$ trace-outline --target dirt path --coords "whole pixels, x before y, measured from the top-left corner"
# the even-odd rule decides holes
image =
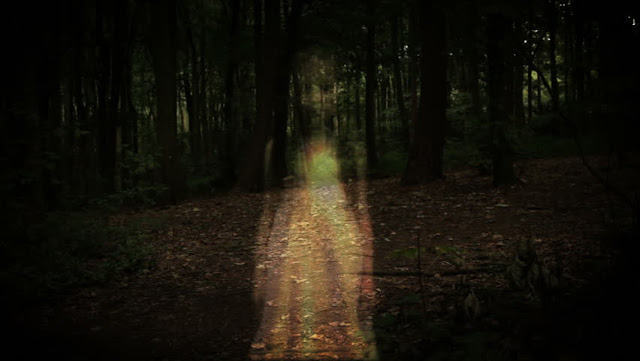
[[[307,185],[286,192],[275,214],[266,241],[257,247],[256,274],[258,304],[264,304],[261,323],[252,344],[251,360],[280,359],[321,359],[360,360],[377,358],[372,328],[372,310],[375,293],[372,277],[362,274],[371,274],[373,267],[373,240],[367,212],[355,213],[348,202],[342,185],[334,174],[313,174],[316,160],[332,161],[332,150],[318,145],[311,155]],[[355,209],[367,210],[365,193],[363,188]]]

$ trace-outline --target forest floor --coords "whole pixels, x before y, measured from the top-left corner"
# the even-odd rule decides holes
[[[518,169],[523,183],[504,189],[491,188],[490,179],[471,170],[448,172],[446,179],[422,186],[403,187],[397,178],[339,181],[334,174],[313,175],[313,159],[307,183],[263,194],[229,193],[189,201],[173,207],[118,214],[112,222],[146,221],[157,230],[146,240],[154,249],[154,264],[140,273],[54,299],[34,309],[15,312],[13,319],[19,326],[11,340],[17,359],[63,357],[68,360],[267,360],[272,359],[409,360],[418,359],[441,360],[578,360],[597,355],[592,340],[612,348],[626,337],[610,323],[624,317],[632,286],[622,281],[614,287],[598,285],[616,266],[616,232],[630,223],[630,212],[586,171],[577,157],[519,162]],[[619,186],[628,190],[640,185],[636,172],[614,174]],[[589,159],[602,172],[608,164],[605,158]],[[334,153],[319,146],[313,154],[327,157]]]

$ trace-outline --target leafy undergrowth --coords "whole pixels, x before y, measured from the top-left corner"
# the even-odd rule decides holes
[[[9,302],[27,302],[52,295],[76,291],[80,288],[96,284],[102,284],[113,278],[147,269],[153,263],[152,248],[144,242],[151,229],[150,223],[158,220],[145,221],[137,217],[126,224],[118,224],[110,220],[103,213],[57,212],[44,214],[42,219],[30,226],[25,237],[21,239],[6,239],[1,243],[2,265],[0,269],[0,283],[8,290]],[[16,245],[10,242],[21,242]]]
[[[335,198],[328,185],[318,185],[319,197],[336,201],[318,213],[340,209],[348,214],[338,220],[367,230],[358,245],[371,241],[371,248],[357,257],[374,260],[371,267],[359,270],[362,293],[357,308],[361,322],[370,323],[376,349],[381,360],[554,360],[613,359],[632,345],[620,322],[631,322],[634,279],[626,265],[637,256],[627,232],[631,224],[631,213],[590,176],[575,157],[524,162],[518,166],[523,183],[507,189],[493,189],[489,179],[468,171],[448,172],[447,179],[423,186],[401,187],[397,178],[343,183],[345,198]],[[300,213],[313,209],[296,202],[298,188],[261,194],[230,193],[184,203],[179,206],[120,215],[110,221],[121,226],[147,219],[145,244],[153,248],[153,262],[142,272],[122,275],[105,284],[90,286],[69,296],[29,309],[15,310],[12,322],[14,351],[26,360],[43,355],[79,359],[244,360],[254,351],[263,357],[279,346],[257,338],[270,310],[301,301],[304,306],[305,295],[291,293],[291,299],[263,297],[261,289],[269,290],[274,278],[265,270],[284,270],[313,265],[325,251],[328,265],[341,261],[329,246],[326,228]],[[307,314],[283,311],[279,318],[295,337],[307,337],[306,343],[328,345],[328,352],[284,354],[283,358],[336,359],[329,346],[348,346],[345,340],[333,342],[329,332],[350,326],[359,321],[328,319],[332,312]],[[637,172],[610,174],[610,179],[622,181],[616,185],[631,193],[638,191]],[[286,284],[303,290],[305,284],[321,284],[323,280],[276,272]],[[292,326],[314,319],[317,332],[295,331]],[[591,160],[600,171],[605,171],[606,159]],[[307,263],[302,255],[304,248],[314,256]],[[36,349],[18,345],[36,343],[43,346]],[[300,241],[300,247],[286,248]]]

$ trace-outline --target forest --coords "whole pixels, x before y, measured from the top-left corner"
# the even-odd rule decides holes
[[[37,3],[7,2],[0,13],[4,64],[0,86],[0,284],[7,360],[33,360],[62,357],[69,360],[577,360],[623,359],[634,350],[635,304],[635,257],[640,250],[640,121],[636,107],[640,96],[640,3],[616,0],[207,0],[62,0]]]

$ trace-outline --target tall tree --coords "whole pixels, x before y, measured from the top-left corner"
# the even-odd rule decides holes
[[[187,44],[187,55],[191,71],[190,73],[191,77],[189,80],[189,72],[185,72],[184,79],[186,104],[189,117],[189,134],[190,152],[194,169],[197,173],[201,171],[202,145],[201,120],[201,108],[202,97],[204,89],[202,88],[200,69],[198,61],[199,56],[204,57],[200,48],[200,54],[197,48],[195,35],[194,35],[196,24],[187,22],[187,20],[183,19]],[[181,14],[186,18],[186,9]]]
[[[239,179],[238,186],[244,189],[256,191],[262,191],[265,186],[265,153],[267,149],[267,145],[272,138],[273,130],[273,121],[274,97],[278,56],[278,48],[280,32],[280,0],[264,0],[265,23],[264,30],[264,39],[260,35],[256,35],[260,42],[256,45],[259,49],[256,54],[256,62],[260,76],[256,78],[257,97],[256,112],[256,120],[252,135],[249,153],[242,170]],[[262,14],[256,14],[260,19]],[[262,32],[257,27],[255,31]]]
[[[109,100],[109,88],[117,89],[118,85],[118,79],[114,84],[110,84],[111,80],[115,79],[112,74],[113,40],[107,38],[107,34],[111,34],[111,22],[109,18],[112,8],[113,3],[103,0],[98,0],[96,4],[96,25],[97,45],[99,50],[98,77],[98,97],[97,101],[98,109],[98,161],[99,165],[103,191],[109,193],[115,190],[116,145],[116,133],[115,120],[109,115],[114,115],[113,109],[115,94],[111,94],[111,103]],[[120,63],[117,61],[113,61],[114,65]]]
[[[513,79],[514,83],[513,86],[513,115],[515,122],[522,125],[525,121],[525,111],[523,99],[524,85],[524,54],[525,48],[523,44],[523,27],[522,22],[519,18],[514,20],[513,39],[511,46],[513,51],[513,70],[514,74]]]
[[[400,120],[402,138],[408,139],[408,117],[405,104],[404,93],[402,84],[401,59],[402,54],[401,54],[399,45],[400,39],[400,22],[398,14],[393,14],[391,21],[392,33],[391,38],[393,62],[395,92]]]
[[[375,106],[375,90],[377,83],[376,58],[375,54],[376,34],[376,17],[375,19],[376,7],[375,0],[366,0],[367,12],[366,54],[366,75],[365,98],[365,124],[366,140],[367,166],[370,170],[375,167],[378,161],[376,145],[375,118],[376,107]]]
[[[178,151],[177,134],[177,83],[176,79],[177,65],[176,38],[176,0],[158,0],[152,4],[151,15],[151,45],[153,56],[153,68],[156,81],[156,93],[157,109],[156,128],[158,143],[161,149],[161,180],[168,187],[167,202],[176,203],[184,196],[185,180]]]
[[[468,17],[464,20],[464,28],[463,51],[467,65],[468,73],[466,79],[468,83],[467,86],[469,92],[471,103],[471,113],[476,120],[479,120],[482,112],[482,108],[480,92],[480,60],[481,56],[478,49],[479,37],[478,32],[480,28],[480,13],[479,15],[476,1],[469,1],[465,7],[465,13]]]
[[[506,135],[506,130],[508,118],[508,98],[512,95],[506,93],[506,61],[507,51],[505,42],[507,29],[510,22],[504,14],[497,12],[493,12],[487,15],[487,56],[488,60],[487,81],[489,103],[488,107],[490,134],[490,147],[492,160],[493,178],[493,184],[497,186],[510,185],[517,181],[513,166],[513,157],[512,150]]]
[[[225,72],[225,93],[224,114],[226,130],[225,145],[223,165],[223,182],[229,184],[235,183],[237,177],[235,168],[236,158],[236,141],[238,125],[236,91],[235,78],[238,67],[238,52],[237,39],[239,31],[240,13],[240,1],[229,1],[230,10],[229,29],[229,34],[227,44],[227,55],[228,57]]]
[[[446,24],[444,10],[433,0],[420,2],[422,48],[421,55],[421,74],[419,114],[414,125],[414,135],[407,165],[402,180],[403,184],[412,184],[428,182],[443,176],[443,154],[446,119],[447,90],[446,77]]]
[[[289,101],[291,70],[295,53],[297,49],[297,45],[302,11],[303,0],[292,0],[291,8],[287,17],[281,45],[279,50],[276,85],[276,98],[274,104],[274,138],[271,157],[271,164],[272,184],[275,186],[282,186],[282,181],[288,174],[286,153],[287,155],[287,131],[289,107]]]
[[[552,109],[557,112],[559,108],[559,90],[557,64],[556,58],[557,52],[556,50],[557,46],[557,31],[558,23],[557,16],[558,18],[556,0],[548,0],[546,7],[546,15],[548,22],[549,44],[549,65],[551,88]]]

